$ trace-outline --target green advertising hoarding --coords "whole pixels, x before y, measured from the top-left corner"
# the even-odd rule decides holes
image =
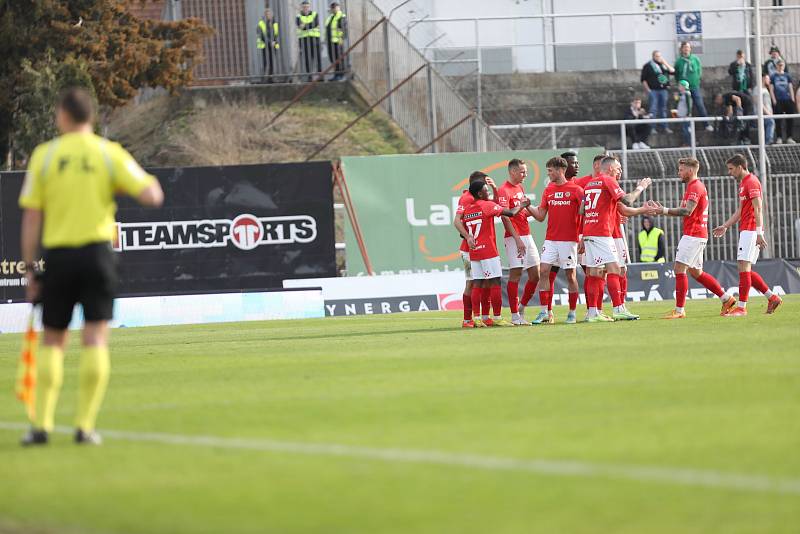
[[[546,161],[565,150],[537,150],[529,151],[481,153],[461,153],[349,157],[342,157],[342,165],[373,269],[378,274],[397,274],[462,269],[463,265],[458,252],[461,241],[452,223],[459,197],[468,186],[468,177],[474,170],[481,170],[493,178],[499,187],[508,177],[507,164],[510,159],[518,158],[528,163],[529,175],[524,185],[526,192],[537,205],[548,179],[545,168]],[[347,271],[350,276],[366,273],[353,229],[348,222],[346,228]],[[574,149],[578,154],[582,175],[590,173],[593,156],[603,150],[598,148]],[[543,242],[545,226],[530,219],[533,235],[539,248]],[[504,255],[502,245],[503,225],[497,221],[498,250]]]

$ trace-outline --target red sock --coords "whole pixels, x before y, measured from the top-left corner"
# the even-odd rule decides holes
[[[724,292],[718,281],[712,276],[704,271],[699,277],[695,278],[695,280],[717,296],[717,297],[721,297],[724,293]]]
[[[600,312],[603,308],[603,303],[604,295],[606,291],[606,278],[601,276],[602,277],[596,277],[599,279],[598,284],[598,294],[596,306]]]
[[[586,301],[586,306],[588,311],[588,307],[592,307],[590,303],[589,293],[590,279],[591,277],[587,274],[585,274],[584,279],[583,288]]]
[[[752,286],[758,291],[763,294],[770,290],[769,288],[761,276],[755,271],[751,271],[751,280]]]
[[[480,315],[481,307],[482,292],[482,288],[478,287],[473,287],[471,293],[471,307],[473,315],[478,316]]]
[[[486,316],[490,316],[491,287],[487,287],[482,289],[481,302],[481,307],[482,315]]]
[[[502,293],[500,285],[491,286],[490,291],[491,304],[494,316],[498,318],[501,314],[502,302]]]
[[[621,278],[619,274],[609,273],[607,279],[608,292],[611,298],[612,304],[615,307],[621,306],[623,302],[622,300],[622,296],[620,278]]]
[[[510,281],[507,284],[507,294],[511,313],[518,313],[518,297],[519,281],[514,282]]]
[[[579,297],[579,293],[577,292],[570,292],[569,295],[569,307],[570,311],[575,311]]]
[[[471,295],[465,294],[463,296],[463,309],[464,307],[463,316],[463,320],[466,321],[472,320],[472,300]]]
[[[622,296],[623,304],[626,300],[627,296],[627,289],[628,285],[627,272],[625,274],[620,276],[620,281]]]
[[[540,290],[539,293],[540,300],[540,304],[543,306],[549,306],[549,303],[551,299],[551,295],[550,291],[542,290]]]
[[[688,290],[689,283],[688,281],[688,277],[686,273],[676,273],[676,289],[675,291],[676,307],[681,308],[685,306],[686,297]]]
[[[752,284],[751,272],[739,272],[739,301],[746,303],[748,299],[749,292]]]
[[[523,306],[527,306],[532,298],[534,294],[536,289],[536,285],[528,281],[524,287],[521,303]]]
[[[552,302],[554,294],[554,289],[555,281],[557,276],[557,272],[549,271],[549,278],[550,288],[549,293],[548,310],[552,311]]]

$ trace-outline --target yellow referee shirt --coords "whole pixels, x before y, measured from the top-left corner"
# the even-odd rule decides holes
[[[69,133],[37,146],[31,157],[19,201],[21,207],[43,211],[44,220],[42,242],[44,248],[80,247],[88,244],[113,240],[116,206],[114,193],[124,193],[136,198],[151,184],[155,181],[155,177],[145,172],[129,153],[118,144],[91,133]]]

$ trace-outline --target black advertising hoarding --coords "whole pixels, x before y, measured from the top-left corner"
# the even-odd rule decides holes
[[[279,287],[285,278],[331,277],[336,275],[330,162],[309,163],[148,169],[158,177],[165,192],[165,205],[158,209],[141,208],[129,199],[119,199],[116,249],[120,252],[120,277],[119,296],[158,295],[265,289]],[[24,295],[17,264],[21,261],[19,238],[21,213],[16,204],[24,173],[3,173],[0,179],[0,248],[2,252],[0,290],[4,300],[21,300]]]

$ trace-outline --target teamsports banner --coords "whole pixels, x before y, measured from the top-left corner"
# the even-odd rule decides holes
[[[545,161],[565,150],[537,150],[531,151],[483,153],[462,153],[352,157],[342,157],[343,168],[373,268],[380,274],[401,274],[459,269],[463,268],[458,251],[461,240],[452,223],[459,197],[468,186],[468,177],[474,170],[480,170],[492,177],[499,187],[508,177],[507,166],[509,159],[518,158],[528,163],[529,176],[524,186],[533,203],[538,203],[547,181]],[[346,231],[348,274],[358,275],[366,272],[352,227],[348,223]],[[592,159],[602,148],[577,149],[582,175],[590,173]],[[541,247],[545,225],[532,225],[535,240]],[[496,226],[499,249],[503,258],[503,228],[498,218]]]
[[[113,247],[119,252],[120,296],[163,295],[261,289],[280,287],[283,279],[336,276],[330,162],[309,163],[148,169],[158,177],[165,192],[165,205],[158,209],[144,209],[128,199],[121,199],[117,217],[117,237]],[[24,298],[24,279],[19,242],[21,211],[16,207],[24,173],[3,173],[0,179],[0,249],[2,253],[0,287],[4,301]]]

